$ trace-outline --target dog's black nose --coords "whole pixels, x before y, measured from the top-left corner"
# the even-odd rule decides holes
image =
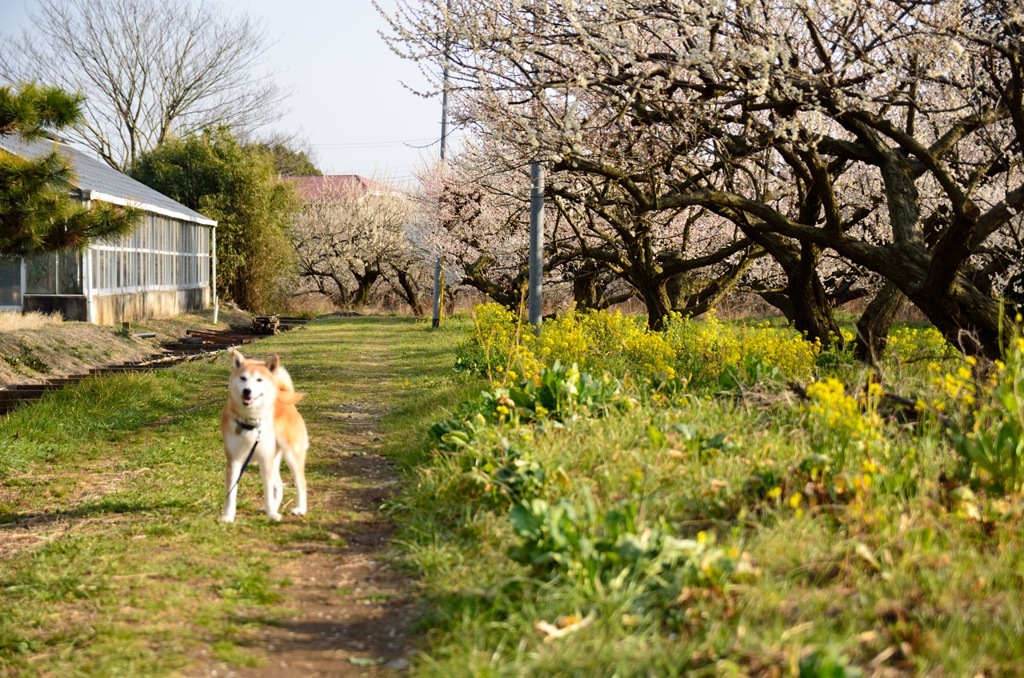
[[[246,388],[242,390],[242,397],[245,399],[249,399],[251,396],[251,389]]]

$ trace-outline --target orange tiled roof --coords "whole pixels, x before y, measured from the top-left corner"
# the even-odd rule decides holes
[[[328,198],[347,199],[358,198],[370,193],[386,193],[393,192],[392,188],[358,175],[327,175],[325,176],[294,176],[285,178],[295,185],[299,197],[307,200]]]

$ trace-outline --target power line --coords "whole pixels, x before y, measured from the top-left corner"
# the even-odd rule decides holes
[[[421,147],[427,147],[438,143],[437,139],[409,139],[407,140],[379,141],[355,142],[350,142],[314,143],[309,145],[315,148],[327,148],[334,149],[357,148],[366,148],[409,145],[421,145]]]

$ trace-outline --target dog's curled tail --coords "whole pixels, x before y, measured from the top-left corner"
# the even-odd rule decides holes
[[[294,405],[301,401],[305,394],[293,391],[286,390],[282,388],[280,388],[277,397],[277,402],[284,405]]]

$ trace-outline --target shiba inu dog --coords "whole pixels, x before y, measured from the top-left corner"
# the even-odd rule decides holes
[[[291,378],[276,355],[267,362],[247,359],[239,351],[231,350],[232,362],[228,385],[228,398],[221,415],[221,429],[227,461],[226,468],[226,501],[221,520],[229,523],[234,521],[236,513],[237,486],[247,457],[258,464],[263,485],[265,511],[269,520],[280,521],[282,516],[279,512],[283,497],[283,486],[280,470],[282,457],[287,464],[295,481],[297,492],[297,504],[291,513],[302,516],[308,510],[304,469],[309,440],[305,423],[295,406],[304,395],[295,392]]]

